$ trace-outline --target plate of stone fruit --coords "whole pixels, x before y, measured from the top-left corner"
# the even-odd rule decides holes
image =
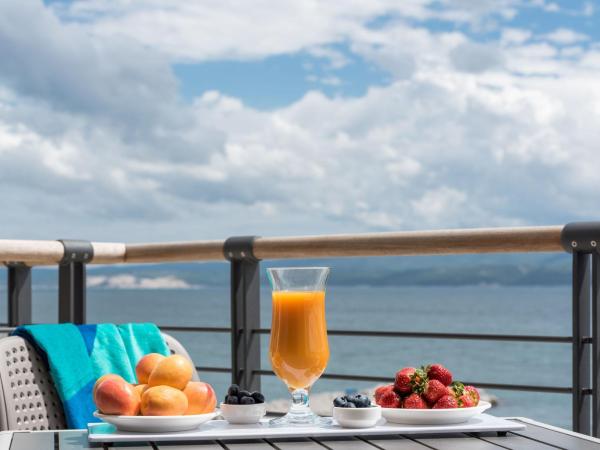
[[[437,425],[461,423],[466,421],[490,408],[492,404],[480,400],[480,394],[476,388],[454,380],[451,372],[439,363],[418,368],[406,367],[396,373],[394,383],[378,387],[375,391],[375,402],[382,407],[382,415],[387,421],[395,423],[417,425]]]
[[[114,425],[121,431],[146,432],[170,432],[190,430],[215,417],[216,395],[210,384],[199,381],[192,381],[193,365],[187,358],[179,355],[164,356],[156,353],[152,353],[142,357],[136,366],[136,375],[138,384],[131,384],[117,374],[105,374],[97,380],[93,389],[93,399],[98,409],[93,415],[104,421]]]

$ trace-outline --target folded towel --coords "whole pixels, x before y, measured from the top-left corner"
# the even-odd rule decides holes
[[[92,415],[96,408],[92,398],[93,385],[99,376],[109,373],[118,374],[131,383],[136,383],[135,366],[140,358],[147,353],[158,353],[169,356],[169,351],[156,325],[149,323],[115,325],[111,324],[81,325],[67,324],[27,325],[18,327],[12,334],[20,336],[28,340],[46,361],[59,396],[62,402],[68,427],[76,429],[86,428],[88,423],[99,421]]]

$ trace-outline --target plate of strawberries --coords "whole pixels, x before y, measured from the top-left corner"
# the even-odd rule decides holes
[[[387,421],[395,423],[417,425],[437,425],[461,423],[466,421],[490,408],[492,404],[480,400],[480,394],[476,388],[454,380],[451,372],[440,364],[431,364],[420,368],[406,367],[396,373],[394,383],[378,387],[375,391],[375,402],[382,407],[382,413]]]

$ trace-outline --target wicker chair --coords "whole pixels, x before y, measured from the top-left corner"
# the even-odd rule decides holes
[[[23,338],[15,336],[11,336],[0,339],[0,431],[7,430],[42,430],[63,429],[67,428],[62,406],[48,370],[36,350]],[[171,353],[184,356],[191,360],[186,350],[175,338],[163,333],[163,337]],[[198,380],[198,374],[194,370],[193,379]]]

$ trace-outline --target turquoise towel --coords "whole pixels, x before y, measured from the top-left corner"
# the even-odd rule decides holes
[[[47,361],[53,381],[62,402],[68,427],[76,429],[86,428],[88,423],[99,421],[92,415],[96,408],[92,398],[93,385],[99,376],[109,373],[119,374],[130,383],[136,383],[135,366],[140,358],[147,353],[158,353],[169,356],[169,351],[156,325],[149,323],[114,325],[115,324],[78,325],[68,324],[28,325],[19,327],[12,333],[26,339],[33,344]]]

